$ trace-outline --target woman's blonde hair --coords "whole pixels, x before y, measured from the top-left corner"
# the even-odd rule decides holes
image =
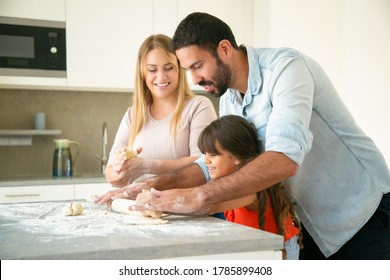
[[[148,37],[142,44],[138,52],[136,68],[135,88],[134,89],[133,100],[132,121],[128,146],[132,147],[134,143],[136,136],[144,126],[146,122],[148,114],[148,110],[153,101],[152,94],[145,81],[145,73],[146,69],[145,64],[145,60],[146,56],[151,50],[158,49],[165,53],[175,70],[179,75],[177,93],[177,101],[171,118],[170,125],[172,136],[175,137],[177,131],[180,127],[182,113],[185,101],[195,96],[189,87],[185,71],[179,66],[179,62],[175,54],[170,48],[171,40],[168,36],[161,34],[156,34]]]

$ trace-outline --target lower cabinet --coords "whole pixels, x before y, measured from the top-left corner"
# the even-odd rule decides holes
[[[45,201],[62,200],[66,200],[73,199],[74,195],[74,185],[70,184],[64,185],[55,185],[33,186],[9,187],[0,187],[0,203],[30,202]]]
[[[8,203],[29,202],[50,201],[54,201],[78,199],[85,199],[89,194],[93,194],[100,195],[112,189],[111,185],[107,183],[89,183],[87,184],[77,184],[55,185],[33,186],[7,187],[0,187],[0,203]]]

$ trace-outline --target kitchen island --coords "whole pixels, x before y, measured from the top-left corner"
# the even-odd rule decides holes
[[[160,224],[140,224],[134,222],[135,217],[113,212],[104,205],[97,205],[90,202],[80,201],[86,208],[81,216],[64,216],[60,210],[70,201],[48,201],[46,202],[14,203],[0,204],[0,259],[4,260],[27,259],[52,259],[57,260],[66,259],[87,260],[130,259],[137,260],[160,259],[282,259],[281,250],[283,246],[283,237],[281,236],[207,216],[197,217],[170,215],[160,218],[166,223]]]

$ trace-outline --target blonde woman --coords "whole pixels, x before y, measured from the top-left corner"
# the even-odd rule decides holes
[[[118,129],[110,154],[105,174],[106,180],[116,187],[126,186],[143,174],[162,174],[186,166],[198,158],[201,154],[197,145],[198,138],[203,129],[211,122],[217,118],[215,110],[210,100],[206,97],[194,95],[188,85],[186,74],[180,66],[176,57],[170,48],[171,39],[167,36],[160,34],[149,36],[142,44],[138,53],[133,104],[126,112]],[[138,157],[130,158],[123,152],[130,149],[138,152]]]

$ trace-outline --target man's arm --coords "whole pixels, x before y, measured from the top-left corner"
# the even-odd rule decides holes
[[[191,170],[182,169],[178,172],[179,176],[175,179],[171,177],[170,181],[175,183],[167,185],[166,191],[156,191],[141,193],[137,198],[137,205],[133,207],[133,210],[152,210],[173,213],[200,214],[208,214],[212,205],[226,201],[235,199],[249,195],[265,189],[283,180],[296,174],[298,167],[296,163],[282,153],[272,152],[265,152],[257,158],[244,166],[239,170],[229,175],[211,181],[200,186],[190,188],[196,182],[202,181],[195,179],[197,173],[200,177],[202,172],[191,165]],[[180,188],[184,183],[187,189]],[[188,171],[193,173],[182,174]]]
[[[296,174],[298,167],[298,165],[288,157],[281,153],[275,152],[266,152],[247,164],[237,171],[228,176],[222,177],[202,186],[202,191],[204,194],[203,200],[206,205],[234,199],[255,193],[263,190]]]
[[[197,163],[193,163],[189,165],[169,173],[160,176],[154,177],[156,181],[154,185],[149,185],[158,190],[179,189],[184,188],[188,188],[201,185],[207,183],[202,170]]]

